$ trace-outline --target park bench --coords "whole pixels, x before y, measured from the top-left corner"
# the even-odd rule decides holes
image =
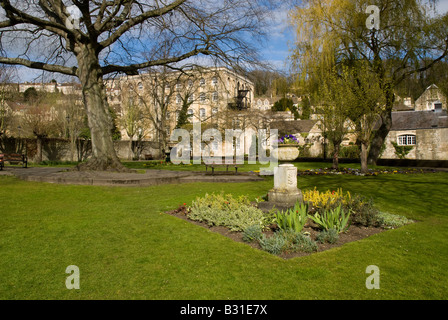
[[[217,167],[221,167],[225,166],[226,168],[226,172],[228,172],[229,167],[234,167],[235,169],[235,174],[239,173],[237,172],[238,168],[240,165],[234,162],[232,163],[222,163],[218,164],[214,163],[210,164],[205,164],[206,169],[206,173],[209,166],[210,167],[212,171],[212,175],[214,175],[214,169]]]
[[[27,168],[27,156],[22,154],[0,154],[0,170],[3,170],[4,164],[6,161],[10,163],[11,164],[15,164],[22,163],[22,167]]]

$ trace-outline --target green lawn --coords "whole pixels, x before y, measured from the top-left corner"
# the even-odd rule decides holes
[[[263,182],[235,184],[214,184],[200,183],[137,188],[74,186],[24,182],[12,177],[0,176],[2,198],[0,205],[0,299],[293,299],[448,299],[448,208],[446,201],[448,186],[448,173],[408,175],[384,175],[364,177],[345,175],[299,177],[299,187],[304,190],[316,187],[321,190],[338,188],[372,197],[381,210],[415,219],[419,222],[331,250],[300,258],[284,260],[163,213],[208,192],[229,192],[235,195],[246,194],[253,198],[266,194],[273,185],[272,176]],[[81,290],[69,290],[65,288],[66,268],[71,264],[80,268]],[[374,264],[380,268],[380,290],[366,290],[366,267]]]

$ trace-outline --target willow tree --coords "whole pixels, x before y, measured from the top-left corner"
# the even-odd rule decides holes
[[[349,76],[350,71],[345,67],[339,72],[335,69],[329,70],[327,76],[323,77],[319,85],[319,89],[315,96],[315,100],[319,105],[317,112],[321,115],[321,129],[323,129],[324,137],[333,145],[333,169],[339,170],[339,155],[341,145],[344,139],[350,131],[350,126],[347,125],[349,118],[352,100],[350,98],[351,96]]]
[[[122,73],[135,76],[141,69],[157,66],[178,67],[181,62],[203,55],[214,61],[229,65],[250,63],[257,57],[252,45],[255,38],[262,36],[264,21],[270,8],[268,1],[248,0],[221,1],[213,0],[169,0],[165,1],[153,0],[140,1],[128,0],[100,0],[96,1],[78,0],[0,0],[0,4],[3,9],[0,15],[4,17],[0,22],[0,63],[27,67],[77,77],[82,85],[82,92],[92,140],[92,158],[79,169],[88,169],[126,171],[125,167],[120,163],[114,150],[111,132],[112,121],[107,104],[105,87],[103,79],[106,75]],[[151,57],[159,48],[170,46],[170,56],[153,60],[144,57]]]
[[[370,148],[369,159],[373,164],[378,159],[381,148],[392,126],[392,110],[394,103],[394,90],[399,84],[412,75],[432,68],[448,54],[448,15],[441,16],[434,11],[437,0],[419,1],[421,0],[303,0],[301,5],[291,12],[290,18],[296,29],[297,39],[291,57],[293,66],[300,75],[299,81],[311,91],[316,90],[319,79],[325,76],[326,71],[337,65],[354,66],[359,59],[367,62],[370,70],[376,74],[376,78],[385,98],[385,107],[381,115],[381,125],[374,135]]]

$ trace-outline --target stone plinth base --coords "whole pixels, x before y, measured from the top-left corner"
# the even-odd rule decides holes
[[[294,206],[296,202],[302,202],[303,200],[303,196],[301,190],[297,189],[293,190],[277,190],[275,189],[268,192],[268,199],[269,203],[277,204],[279,206],[283,207],[287,207]]]

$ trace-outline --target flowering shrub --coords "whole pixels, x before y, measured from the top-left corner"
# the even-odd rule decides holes
[[[299,142],[298,138],[291,134],[290,135],[286,135],[281,138],[278,140],[278,144],[298,144]]]
[[[308,190],[303,193],[303,197],[304,201],[312,203],[315,208],[321,208],[331,206],[338,203],[342,202],[342,204],[347,204],[351,199],[351,195],[348,191],[345,195],[341,188],[332,191],[328,190],[325,192],[319,192],[315,186],[314,190]]]

